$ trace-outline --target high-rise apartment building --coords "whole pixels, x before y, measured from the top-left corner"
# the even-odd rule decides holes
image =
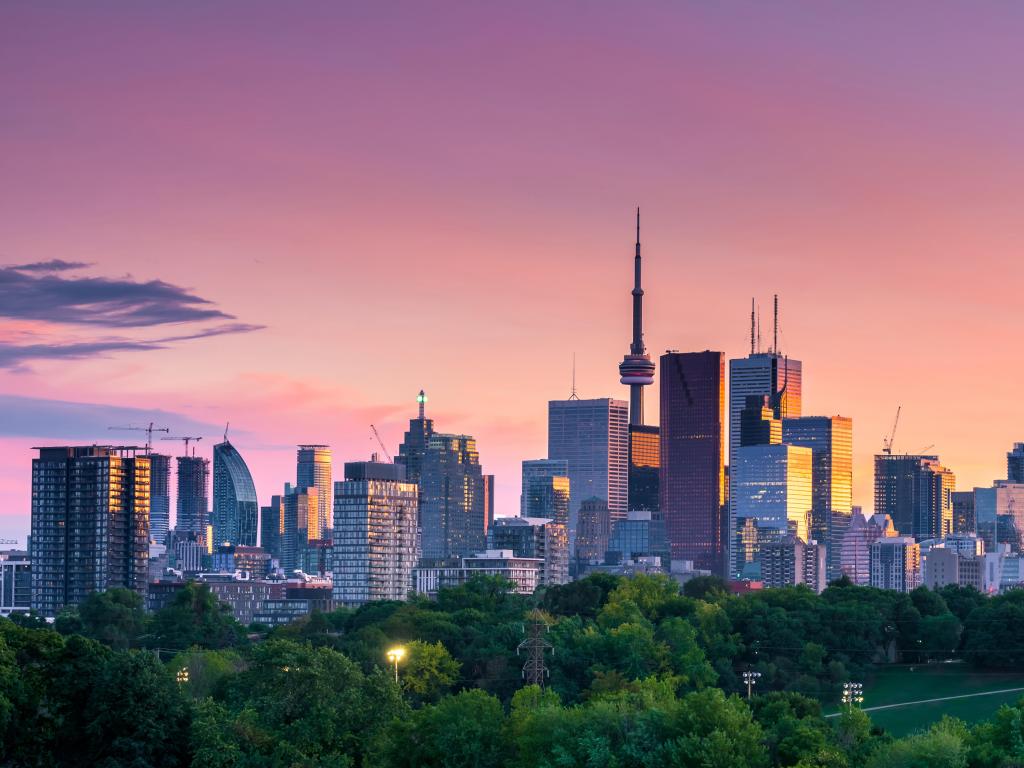
[[[878,538],[870,547],[870,585],[877,588],[909,593],[921,585],[922,580],[920,547],[912,537],[904,536]]]
[[[806,416],[782,419],[782,443],[809,448],[812,452],[812,499],[810,536],[826,549],[829,581],[841,576],[841,542],[850,523],[853,497],[853,454],[852,419],[840,416]]]
[[[151,542],[160,545],[166,545],[170,526],[170,456],[161,454],[150,453],[146,456],[150,461],[150,479],[151,483],[150,498],[150,536]]]
[[[569,580],[568,536],[565,524],[550,519],[525,517],[506,517],[496,519],[487,534],[487,550],[512,550],[515,557],[540,558],[544,561],[541,585],[555,585],[566,584]]]
[[[912,536],[918,540],[941,538],[952,532],[952,494],[955,489],[955,476],[951,471],[941,465],[937,456],[882,454],[875,456],[874,499],[875,513],[888,514],[901,534]]]
[[[284,494],[281,499],[281,508],[282,516],[280,546],[280,564],[286,575],[290,576],[295,570],[302,570],[308,564],[310,549],[316,547],[316,543],[322,541],[319,537],[319,521],[322,516],[319,506],[320,495],[315,489],[297,488],[286,482]]]
[[[604,499],[608,504],[610,516],[613,520],[625,517],[628,497],[628,407],[625,401],[602,398],[549,401],[548,412],[548,458],[567,462],[570,485],[569,534],[570,540],[570,553],[574,551],[578,511],[583,500],[594,497]]]
[[[670,352],[660,357],[660,514],[663,519],[673,558],[692,561],[695,568],[708,570],[724,576],[728,563],[725,535],[729,527],[722,517],[725,499],[724,448],[724,406],[725,382],[724,355],[719,352],[706,351],[695,353]]]
[[[583,500],[578,511],[576,546],[574,558],[575,572],[579,574],[583,565],[599,563],[603,562],[607,551],[611,532],[611,524],[607,501],[596,497]]]
[[[150,496],[150,460],[136,455],[133,449],[104,446],[42,447],[32,464],[31,550],[32,609],[45,616],[54,616],[64,607],[81,603],[89,594],[117,587],[131,589],[145,595],[148,565]]]
[[[484,486],[475,439],[471,436],[435,433],[430,438],[426,452],[423,456],[419,485],[420,493],[419,506],[422,541],[422,557],[427,558],[443,558],[467,556],[483,550],[485,542],[485,515]]]
[[[959,491],[951,493],[951,499],[953,523],[953,534],[975,534],[977,530],[977,522],[975,508],[975,492],[971,491]]]
[[[213,451],[213,507],[211,517],[212,543],[216,545],[233,544],[256,546],[258,527],[257,497],[252,477],[241,455],[227,439],[215,445]]]
[[[176,518],[175,527],[176,533],[183,536],[201,536],[205,540],[207,534],[208,518],[208,493],[210,477],[210,460],[203,457],[189,456],[180,456],[176,458],[177,469]]]
[[[766,544],[762,547],[760,555],[761,579],[766,587],[774,588],[804,584],[819,594],[827,587],[826,572],[826,553],[823,546],[814,541],[807,543],[792,535],[787,535],[777,541]]]
[[[333,503],[332,461],[331,449],[326,445],[306,445],[297,446],[297,474],[296,487],[301,488],[315,488],[320,498],[318,508],[321,513],[317,522],[319,526],[316,538],[325,540],[330,539],[330,531],[333,525],[332,517]]]
[[[374,462],[352,462],[345,464],[345,480],[335,484],[332,564],[334,601],[346,605],[357,605],[376,600],[405,600],[413,587],[412,572],[419,558],[417,535],[417,484],[405,481],[405,465]]]
[[[1024,442],[1014,443],[1013,449],[1007,455],[1007,479],[1009,483],[1024,484]]]

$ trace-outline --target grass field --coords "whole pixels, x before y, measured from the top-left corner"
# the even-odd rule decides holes
[[[1011,692],[919,704],[876,711],[869,711],[874,707],[922,700],[1024,687],[1024,673],[999,673],[977,672],[963,664],[933,664],[929,665],[902,665],[882,668],[864,684],[864,705],[873,722],[895,735],[900,736],[925,728],[947,714],[972,723],[990,718],[1002,704],[1012,704],[1024,696],[1024,691]]]

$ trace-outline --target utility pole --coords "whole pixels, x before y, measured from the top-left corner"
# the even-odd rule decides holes
[[[753,686],[757,684],[757,679],[761,677],[761,673],[756,671],[748,671],[743,672],[743,679],[747,688],[747,697],[749,701],[752,697]]]
[[[549,650],[553,651],[553,646],[544,638],[549,627],[537,611],[531,614],[530,619],[525,628],[526,637],[517,648],[517,655],[524,651],[526,657],[526,661],[523,667],[522,675],[527,685],[536,685],[543,689],[546,677],[551,674],[544,662],[545,658],[545,652]]]

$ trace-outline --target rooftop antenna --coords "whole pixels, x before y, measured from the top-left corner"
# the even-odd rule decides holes
[[[774,294],[774,310],[773,333],[773,347],[771,351],[775,354],[778,354],[778,324],[779,308],[778,295]]]
[[[425,417],[425,405],[427,398],[423,389],[421,389],[418,394],[417,398],[418,408],[418,418],[422,421]]]
[[[760,354],[762,350],[762,341],[760,323],[760,308],[758,304],[757,309],[757,353]]]
[[[754,356],[755,350],[755,300],[752,296],[751,307],[751,312],[750,321],[751,325],[750,330],[750,354]]]
[[[570,396],[568,400],[579,400],[576,388],[576,354],[574,351],[573,355],[572,372],[572,387]]]

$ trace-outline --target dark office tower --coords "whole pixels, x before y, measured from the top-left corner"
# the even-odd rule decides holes
[[[420,480],[420,525],[422,532],[422,558],[443,558],[468,556],[483,551],[485,542],[485,518],[484,483],[475,441],[471,436],[435,433],[431,436],[423,459]]]
[[[281,495],[273,495],[269,506],[261,507],[261,525],[260,546],[274,558],[280,559],[282,550],[284,527],[283,500]]]
[[[494,503],[495,481],[495,476],[486,474],[482,476],[483,486],[484,517],[485,529],[485,534],[490,528],[494,521]]]
[[[1015,443],[1013,450],[1007,454],[1007,480],[1011,483],[1024,484],[1024,442],[1020,443]]]
[[[144,594],[147,586],[150,498],[150,462],[148,458],[134,455],[134,449],[113,447],[86,446],[82,447],[42,447],[32,465],[31,549],[31,608],[46,617],[55,616],[63,607],[80,604],[89,594],[113,588],[125,588]]]
[[[951,471],[941,465],[937,456],[881,454],[875,456],[874,499],[875,514],[889,514],[899,534],[912,536],[919,540],[945,537],[952,529],[952,494],[955,489],[955,476]]]
[[[549,519],[564,526],[567,531],[569,516],[570,482],[567,476],[551,476],[545,477],[535,476],[529,478],[523,490],[526,512],[522,517]]]
[[[200,536],[206,539],[208,519],[208,491],[210,475],[210,462],[207,458],[192,456],[176,456],[177,470],[177,484],[175,532],[183,537],[190,536]]]
[[[246,464],[236,448],[226,440],[213,448],[213,508],[211,516],[213,543],[219,545],[231,544],[249,546],[256,546],[258,520],[257,499],[253,480]]]
[[[951,499],[953,522],[953,534],[977,535],[977,522],[975,504],[975,491],[952,492]]]
[[[332,461],[331,449],[325,445],[299,445],[297,452],[297,478],[296,487],[301,488],[315,488],[320,497],[318,508],[321,512],[319,519],[319,528],[316,539],[330,539],[330,531],[333,526],[332,514],[333,506]]]
[[[575,557],[576,573],[578,576],[584,565],[603,562],[608,547],[611,530],[611,524],[607,502],[603,499],[594,497],[581,502],[578,517],[578,527]]]
[[[422,463],[428,447],[430,439],[434,432],[433,420],[425,417],[425,405],[427,398],[422,388],[417,396],[418,410],[418,417],[409,421],[409,429],[405,433],[403,441],[399,448],[399,454],[395,459],[395,463],[404,465],[406,469],[406,482],[419,483],[422,470]]]
[[[577,399],[550,401],[548,415],[548,459],[564,460],[567,464],[570,483],[570,518],[569,525],[570,553],[574,552],[574,546],[578,511],[582,500],[594,497],[602,498],[607,502],[612,520],[625,518],[628,496],[628,407],[626,402],[608,398],[583,400]]]
[[[661,436],[660,508],[673,558],[692,561],[695,568],[711,570],[715,574],[725,574],[727,569],[725,534],[729,526],[723,525],[724,485],[724,406],[725,384],[724,355],[719,352],[706,351],[697,353],[670,352],[660,357],[660,414]]]
[[[830,581],[841,576],[841,554],[842,542],[851,521],[853,486],[852,419],[840,416],[828,417],[785,418],[782,422],[782,439],[785,444],[812,449],[812,485],[811,538],[826,546],[827,560],[827,574]]]
[[[170,456],[159,454],[147,454],[150,461],[151,480],[150,499],[150,538],[153,543],[166,546],[169,529],[170,515]]]
[[[782,423],[775,415],[774,411],[770,404],[770,398],[762,395],[747,395],[745,405],[741,412],[740,427],[740,447],[771,445],[777,445],[783,443],[783,433]]]
[[[643,336],[643,314],[642,307],[644,292],[641,286],[640,212],[638,207],[637,214],[635,254],[634,263],[634,285],[632,291],[632,339],[629,351],[619,366],[620,382],[630,388],[628,450],[627,509],[658,510],[658,480],[659,444],[658,427],[644,425],[643,388],[654,382],[655,365],[646,351]]]

